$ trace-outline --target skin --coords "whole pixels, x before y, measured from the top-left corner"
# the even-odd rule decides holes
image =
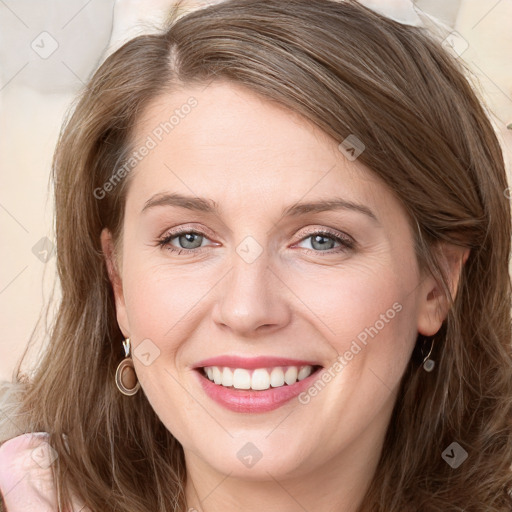
[[[148,338],[157,357],[147,366],[134,356],[134,363],[143,391],[161,420],[183,446],[188,474],[186,492],[189,506],[201,511],[356,511],[374,473],[400,382],[418,333],[431,335],[438,331],[448,309],[434,277],[421,273],[413,249],[412,231],[404,210],[387,186],[356,160],[350,162],[338,149],[339,143],[298,115],[266,101],[240,86],[218,81],[206,87],[186,87],[155,99],[143,114],[135,130],[135,140],[141,142],[192,95],[199,103],[137,166],[130,177],[122,237],[117,255],[108,229],[102,232],[102,242],[116,299],[117,319],[124,336],[132,338],[132,350]],[[192,369],[199,360],[224,354],[247,356],[268,355],[315,360],[328,369],[366,327],[372,326],[397,302],[402,308],[315,398],[303,405],[296,398],[274,411],[260,414],[244,414],[226,410],[205,395]],[[341,209],[281,218],[282,209],[294,204],[336,197],[366,206],[377,216],[377,222],[357,210]],[[218,215],[164,204],[142,210],[149,199],[159,193],[178,193],[212,199],[220,206]],[[180,255],[158,245],[158,240],[179,226],[206,233],[188,242],[175,236],[169,244],[186,249]],[[468,252],[445,246],[446,266],[452,274],[452,293],[456,292],[458,272]],[[333,237],[318,245],[310,234],[327,229],[354,238],[356,248],[346,249]],[[263,252],[250,264],[235,251],[246,236],[252,236]],[[251,469],[240,462],[236,453],[249,441],[263,454]]]

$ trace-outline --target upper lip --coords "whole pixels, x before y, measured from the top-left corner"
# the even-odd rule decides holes
[[[262,368],[282,366],[321,366],[319,362],[304,360],[300,360],[289,358],[266,356],[261,356],[249,358],[232,355],[224,355],[202,360],[196,363],[193,367],[197,369],[204,367],[217,366],[235,368],[253,369]]]

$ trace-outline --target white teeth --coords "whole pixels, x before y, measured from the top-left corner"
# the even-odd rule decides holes
[[[222,380],[222,375],[220,369],[217,367],[213,367],[213,377],[215,384],[221,384]]]
[[[270,376],[270,385],[273,387],[278,387],[283,386],[285,382],[284,377],[284,373],[282,369],[280,368],[273,368],[271,373]]]
[[[236,368],[233,373],[233,387],[237,389],[251,389],[251,377],[249,371],[245,369]]]
[[[252,375],[251,382],[251,388],[254,390],[267,390],[270,386],[270,376],[267,370],[263,369],[255,369]]]
[[[226,367],[224,367],[222,374],[222,385],[226,387],[229,387],[233,385],[233,373],[230,368]]]
[[[297,380],[298,372],[297,367],[288,367],[284,375],[284,379],[286,383],[286,384],[290,385],[295,383]]]
[[[298,367],[294,366],[267,368],[262,368],[250,370],[239,368],[234,369],[227,367],[219,367],[215,366],[202,368],[208,379],[218,385],[245,390],[249,389],[256,390],[264,390],[293,384],[306,378],[312,373],[313,367],[309,365]]]
[[[307,377],[311,374],[311,371],[308,369],[311,367],[307,367],[307,366],[305,367],[301,367],[298,373],[297,380],[300,381]]]

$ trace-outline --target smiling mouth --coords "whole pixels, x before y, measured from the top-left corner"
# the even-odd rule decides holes
[[[319,365],[309,365],[295,366],[291,365],[289,366],[278,366],[266,368],[247,369],[243,368],[234,368],[222,366],[209,366],[196,368],[200,375],[216,385],[235,390],[245,390],[262,391],[275,388],[291,386],[324,368]]]

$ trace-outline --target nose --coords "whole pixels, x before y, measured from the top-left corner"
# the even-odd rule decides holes
[[[222,285],[219,290],[219,298],[213,310],[213,320],[223,331],[229,331],[238,337],[250,338],[264,334],[268,334],[284,327],[290,322],[291,313],[286,298],[286,286],[269,264],[269,259],[264,251],[255,261],[248,263],[236,253],[233,257],[231,269],[222,281]]]

